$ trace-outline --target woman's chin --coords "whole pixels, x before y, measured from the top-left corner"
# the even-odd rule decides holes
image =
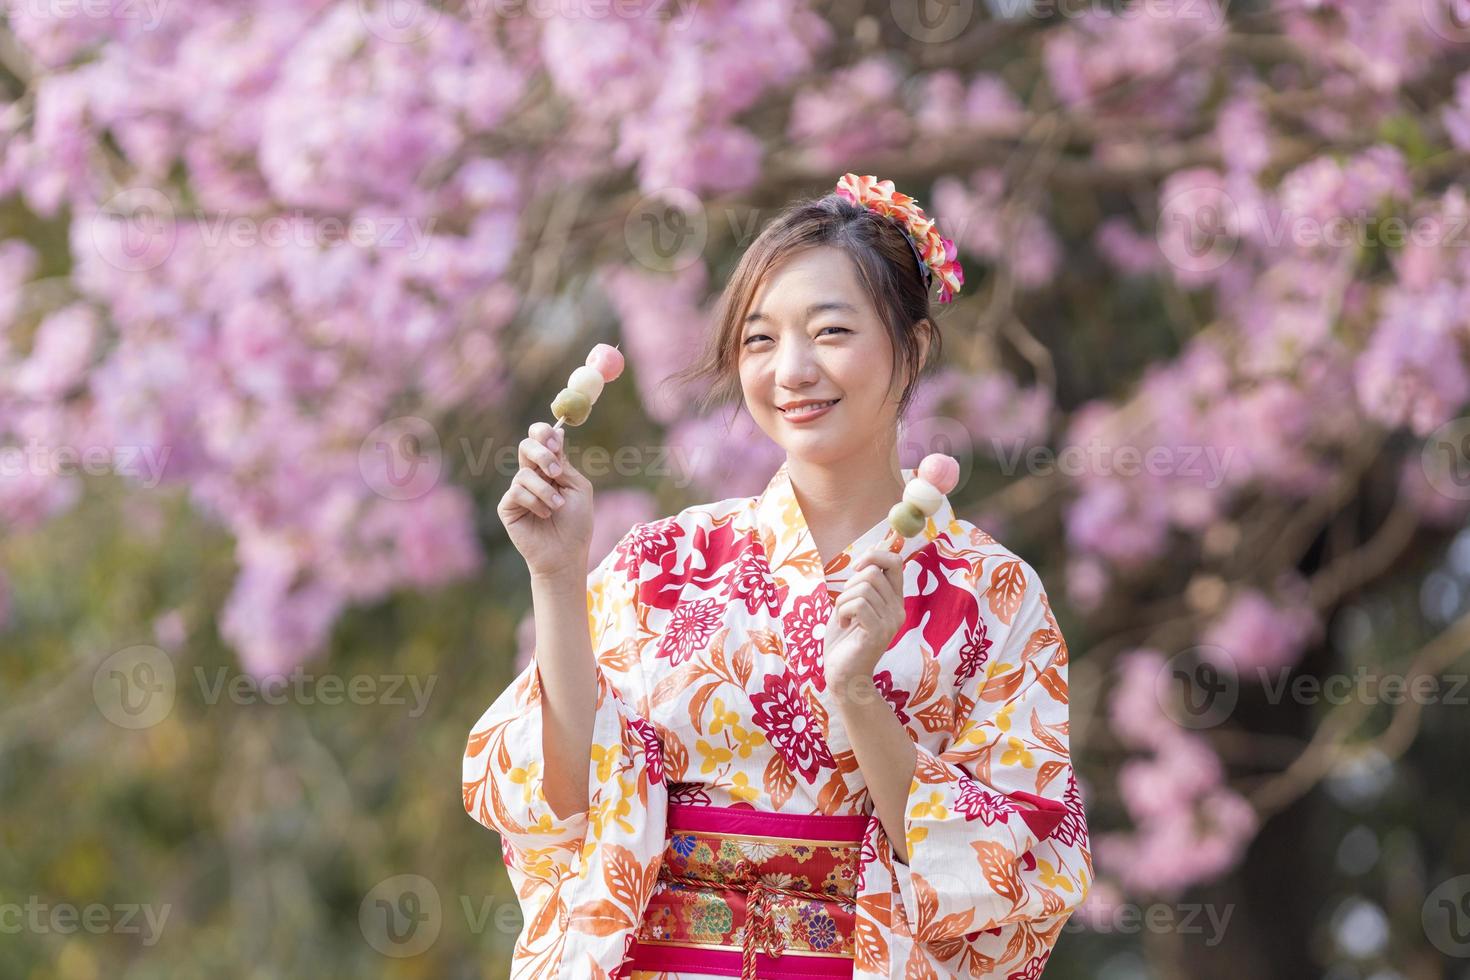
[[[792,432],[788,430],[778,442],[786,451],[789,458],[813,464],[822,465],[850,456],[852,451],[846,446],[847,440],[833,437],[831,434],[814,431],[802,431]]]

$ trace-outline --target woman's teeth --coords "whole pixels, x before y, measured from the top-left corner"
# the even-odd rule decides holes
[[[814,412],[836,404],[838,400],[834,399],[829,401],[801,406],[797,408],[789,409],[782,409],[783,413],[789,416],[800,416]]]

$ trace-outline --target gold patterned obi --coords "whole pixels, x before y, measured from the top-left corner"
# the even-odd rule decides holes
[[[856,880],[866,817],[769,813],[748,808],[669,804],[666,848],[657,884],[638,929],[631,966],[641,970],[695,972],[743,978],[805,978],[851,977],[853,971]]]

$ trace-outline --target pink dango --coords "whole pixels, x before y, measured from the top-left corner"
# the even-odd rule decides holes
[[[623,373],[625,362],[623,356],[618,348],[600,342],[590,352],[586,361],[586,365],[596,370],[605,382],[612,382]]]
[[[557,429],[563,424],[579,426],[585,423],[605,384],[614,380],[622,373],[625,364],[623,355],[616,347],[599,343],[590,351],[585,364],[572,372],[565,387],[558,393],[551,406],[553,414],[557,419]]]
[[[947,455],[935,453],[928,456],[921,462],[914,479],[910,480],[905,487],[902,500],[889,511],[888,519],[893,529],[904,538],[915,536],[923,531],[929,518],[938,511],[945,497],[958,484],[959,470],[958,461]]]
[[[934,453],[925,457],[918,467],[917,476],[932,485],[942,494],[946,495],[953,491],[957,485],[960,473],[960,465],[954,457],[939,453]]]

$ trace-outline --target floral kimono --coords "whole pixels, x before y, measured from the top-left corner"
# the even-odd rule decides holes
[[[1093,876],[1082,802],[1069,758],[1067,648],[1035,570],[943,502],[922,534],[902,542],[905,621],[874,670],[875,684],[916,745],[918,759],[904,811],[907,864],[896,855],[875,812],[823,670],[823,632],[853,562],[887,534],[885,519],[822,566],[783,463],[760,496],[722,500],[632,528],[588,576],[589,620],[599,684],[589,771],[589,809],[568,819],[556,818],[542,794],[540,686],[535,662],[485,711],[470,735],[463,761],[463,801],[473,818],[501,834],[504,859],[526,918],[513,956],[513,978],[629,977],[631,949],[661,880],[670,810],[741,807],[769,814],[861,818],[851,973],[858,980],[910,977],[1036,978]]]

